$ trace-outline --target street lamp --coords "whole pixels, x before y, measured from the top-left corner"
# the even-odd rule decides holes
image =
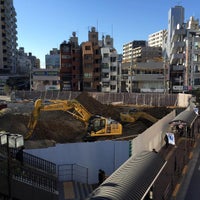
[[[12,199],[11,192],[11,177],[10,168],[11,170],[10,163],[10,148],[16,148],[14,149],[24,146],[24,140],[22,135],[18,134],[12,134],[8,132],[2,131],[0,131],[0,145],[5,145],[6,143],[7,151],[7,175],[8,191],[8,199]]]

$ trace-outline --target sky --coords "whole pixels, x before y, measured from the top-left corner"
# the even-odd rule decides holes
[[[199,0],[183,0],[181,1],[169,0],[89,0],[25,0],[12,0],[17,14],[17,27],[18,47],[24,47],[26,53],[30,52],[35,56],[40,59],[41,64],[41,68],[45,68],[45,56],[54,48],[58,48],[63,41],[68,41],[74,31],[76,32],[78,38],[79,44],[88,40],[88,31],[94,26],[99,33],[99,39],[101,39],[102,35],[110,35],[114,40],[114,46],[117,50],[118,53],[122,53],[123,45],[134,40],[148,40],[148,35],[167,28],[168,16],[169,9],[177,5],[183,6],[185,9],[185,22],[192,16],[199,19],[200,17],[200,4]]]

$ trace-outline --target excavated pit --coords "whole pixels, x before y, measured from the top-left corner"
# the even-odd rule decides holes
[[[83,137],[86,133],[86,130],[84,124],[72,117],[69,113],[62,111],[44,111],[43,113],[42,111],[33,135],[30,140],[26,142],[28,147],[32,148],[48,146],[54,145],[56,143],[64,143],[81,142]],[[0,131],[4,130],[8,132],[13,133],[25,135],[27,132],[27,125],[29,120],[30,114],[33,108],[33,104],[28,103],[18,103],[7,105],[10,111],[5,114],[0,116]],[[106,105],[102,104],[87,94],[88,93],[83,92],[76,98],[90,113],[95,114],[101,115],[105,117],[110,117],[120,122],[120,113],[123,109],[127,109],[127,106],[122,106]],[[140,119],[134,123],[130,124],[123,124],[123,136],[127,136],[140,134],[142,132],[152,125],[152,123],[146,121],[148,120]],[[139,109],[159,119],[160,119],[172,111],[172,109],[163,107],[146,107],[142,108],[140,107]]]

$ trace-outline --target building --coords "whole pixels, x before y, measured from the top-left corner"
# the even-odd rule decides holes
[[[129,55],[128,57],[124,56],[123,55],[123,59],[126,58],[126,59],[122,61],[121,72],[122,73],[121,78],[121,91],[124,92],[163,92],[164,90],[163,86],[164,82],[164,75],[163,77],[164,72],[163,68],[162,51],[162,47],[151,47],[146,45],[146,42],[143,42],[141,47],[136,45],[131,49],[128,51],[127,49]],[[129,46],[130,48],[130,43]]]
[[[119,90],[119,82],[118,78],[119,74],[118,65],[118,56],[117,52],[113,47],[113,37],[112,39],[109,35],[105,35],[107,36],[103,37],[102,41],[103,46],[101,48],[101,58],[102,56],[101,65],[101,91],[104,92],[111,92],[117,93]]]
[[[145,47],[147,44],[147,42],[143,40],[136,40],[131,42],[130,42],[123,45],[123,61],[122,61],[123,63],[128,62],[130,62],[132,58],[132,50],[137,47]]]
[[[17,29],[16,20],[16,13],[15,9],[13,5],[13,0],[1,0],[0,6],[1,10],[0,14],[1,18],[0,17],[1,22],[0,31],[0,58],[0,73],[16,73],[16,60],[17,40],[17,32],[16,27]]]
[[[184,8],[181,6],[176,6],[172,8],[171,8],[168,13],[168,22],[167,39],[167,46],[166,57],[168,58],[170,57],[171,41],[172,36],[173,32],[177,27],[177,25],[182,25],[184,22]]]
[[[153,47],[163,47],[163,41],[167,32],[167,30],[160,30],[160,31],[153,33],[148,36],[148,46]]]
[[[81,44],[82,50],[82,76],[83,90],[86,91],[101,91],[101,83],[100,85],[101,79],[101,52],[99,43],[98,38],[98,33],[95,28],[96,27],[92,27],[90,31],[88,33],[88,41],[84,42]]]
[[[53,48],[50,52],[49,54],[45,55],[46,70],[47,69],[59,69],[60,67],[60,50],[56,49],[58,48]]]
[[[56,90],[60,90],[60,78],[59,69],[33,69],[32,74],[32,80],[29,81],[32,83],[31,89],[34,90],[39,91]]]
[[[80,91],[82,88],[82,81],[81,62],[81,48],[79,44],[78,43],[78,37],[77,37],[75,32],[73,32],[69,42],[64,41],[60,46],[60,71],[61,87],[61,91]]]
[[[177,27],[172,34],[170,54],[169,64],[170,70],[169,88],[170,92],[174,93],[183,92],[187,92],[191,90],[194,90],[200,87],[200,35],[200,31],[199,20],[195,20],[192,16],[187,23],[184,23],[178,26]]]

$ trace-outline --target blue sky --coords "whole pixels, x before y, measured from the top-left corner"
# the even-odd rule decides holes
[[[117,49],[118,53],[122,53],[123,45],[124,44],[134,40],[147,40],[149,35],[163,29],[167,29],[168,13],[169,9],[179,4],[185,8],[185,21],[187,21],[191,15],[199,19],[200,17],[200,4],[199,0],[184,0],[180,1],[168,0],[89,0],[78,0],[74,1],[70,0],[13,0],[14,5],[17,15],[18,47],[24,47],[26,52],[32,52],[32,54],[39,58],[41,62],[41,67],[45,67],[45,56],[53,48],[59,48],[59,46],[64,40],[68,41],[74,31],[76,32],[80,43],[88,40],[88,31],[92,26],[96,27],[99,33],[99,39],[103,35],[111,35],[114,39],[114,47]]]

